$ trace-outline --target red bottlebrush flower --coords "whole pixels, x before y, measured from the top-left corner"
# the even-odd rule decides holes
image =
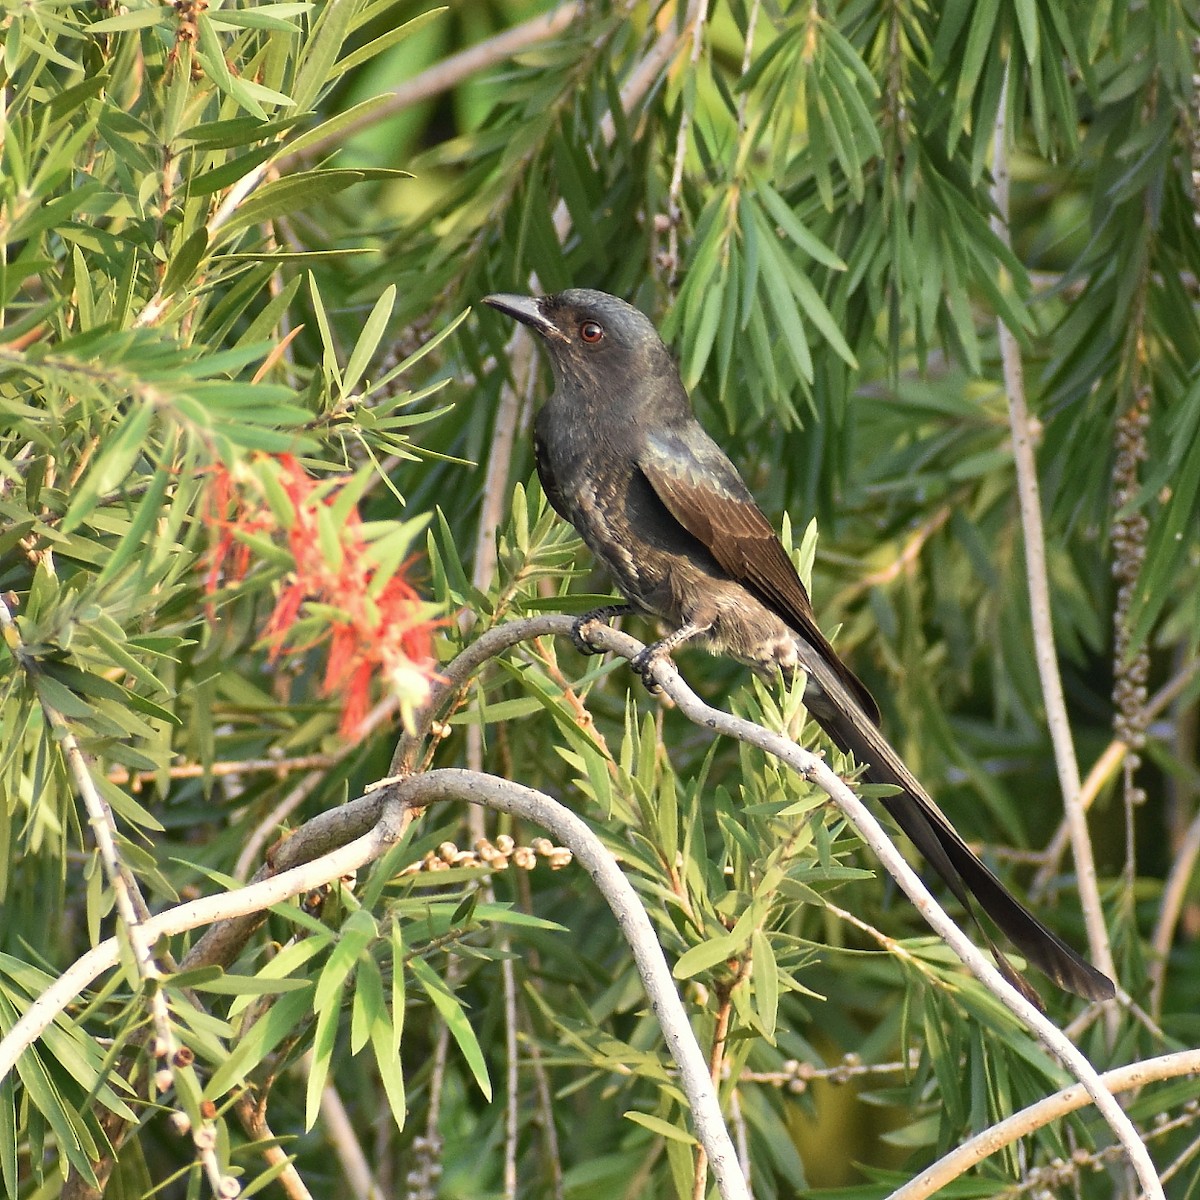
[[[337,504],[344,485],[329,486],[310,477],[292,456],[279,456],[270,481],[276,505],[268,505],[263,489],[242,485],[223,467],[213,468],[204,519],[216,535],[204,584],[211,594],[222,577],[233,582],[245,577],[251,548],[238,534],[285,534],[295,567],[280,590],[263,635],[273,661],[287,650],[307,650],[322,638],[300,645],[287,645],[307,600],[327,608],[326,627],[330,641],[322,692],[341,697],[340,733],[349,739],[359,732],[370,707],[371,680],[379,673],[400,703],[405,719],[427,700],[433,672],[432,622],[426,606],[399,571],[379,585],[377,563],[357,511]]]

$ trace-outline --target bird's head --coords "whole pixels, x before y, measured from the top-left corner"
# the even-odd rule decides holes
[[[610,395],[626,375],[648,381],[660,376],[678,378],[673,361],[651,321],[638,309],[611,294],[589,289],[571,289],[553,295],[538,297],[504,294],[488,295],[483,302],[525,324],[540,336],[548,352],[558,385],[595,383]]]

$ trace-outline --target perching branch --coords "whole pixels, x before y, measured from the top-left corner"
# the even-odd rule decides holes
[[[826,792],[879,859],[924,918],[982,984],[1007,1007],[1055,1059],[1081,1083],[1124,1148],[1148,1199],[1159,1200],[1164,1196],[1153,1163],[1134,1125],[1101,1080],[1087,1058],[1032,1004],[1001,976],[1000,972],[947,915],[859,797],[817,756],[781,735],[705,704],[685,683],[672,662],[657,664],[653,681],[673,700],[681,712],[698,725],[751,744],[774,756]],[[631,659],[644,647],[633,638],[610,628],[599,628],[593,639],[596,647]],[[567,633],[570,619],[560,618]]]
[[[458,769],[443,769],[387,782],[387,799],[408,806],[422,806],[438,800],[465,800],[519,816],[546,829],[571,850],[602,893],[634,955],[642,981],[668,1047],[678,1067],[680,1083],[688,1099],[698,1139],[709,1160],[723,1200],[750,1200],[750,1193],[741,1174],[735,1150],[722,1117],[716,1090],[709,1076],[708,1065],[692,1031],[654,929],[638,895],[603,842],[582,819],[546,795],[525,786],[489,775]]]
[[[979,980],[1011,1010],[1057,1060],[1081,1082],[1126,1150],[1149,1198],[1163,1195],[1152,1163],[1132,1123],[1103,1085],[1088,1060],[1032,1005],[1020,996],[941,908],[859,798],[821,759],[780,735],[704,704],[681,678],[672,663],[660,668],[655,680],[686,716],[697,724],[754,745],[780,759],[828,793],[923,916]],[[394,760],[398,765],[414,757],[422,739],[451,696],[493,655],[520,641],[550,634],[569,636],[573,622],[570,617],[546,615],[496,626],[445,668],[428,707],[416,716],[412,734],[402,738]],[[607,627],[595,629],[596,648],[631,658],[643,648],[634,638]]]
[[[221,918],[184,959],[184,967],[230,962],[271,905],[375,859],[399,837],[408,819],[388,799],[413,806],[454,797],[520,814],[549,829],[576,854],[602,886],[630,944],[673,1054],[684,1072],[699,1135],[724,1196],[746,1196],[727,1131],[721,1123],[706,1062],[692,1035],[647,915],[610,854],[579,818],[544,796],[520,785],[473,772],[443,770],[386,781],[387,787],[313,819],[281,846],[275,869],[357,837],[305,867],[293,867],[239,891],[182,905],[144,923],[149,938],[171,935]],[[925,918],[968,967],[1080,1082],[1117,1135],[1151,1200],[1163,1195],[1148,1155],[1134,1127],[1081,1053],[1005,980],[940,907],[859,798],[820,758],[778,734],[701,702],[668,661],[657,668],[655,681],[687,717],[698,725],[754,745],[781,760],[829,794]],[[397,747],[396,762],[403,763],[414,755],[446,702],[491,658],[522,641],[548,635],[569,636],[573,621],[566,615],[545,615],[492,628],[444,668],[432,700]],[[117,962],[116,944],[111,939],[80,959],[31,1008],[0,1045],[0,1079],[11,1069],[16,1057],[91,980]],[[598,628],[592,637],[598,648],[631,658],[644,648],[640,642],[611,628]],[[634,909],[626,909],[628,894],[634,896]]]

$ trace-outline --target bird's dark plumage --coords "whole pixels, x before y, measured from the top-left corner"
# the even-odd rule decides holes
[[[1093,1001],[1112,997],[1114,985],[1022,906],[969,848],[879,731],[879,710],[872,696],[839,657],[817,626],[810,599],[788,555],[736,469],[696,420],[674,362],[649,319],[637,309],[603,292],[578,289],[544,297],[490,295],[484,302],[537,331],[549,354],[557,386],[534,422],[537,470],[550,503],[580,534],[635,609],[665,622],[674,632],[647,652],[651,658],[692,637],[765,673],[805,671],[808,710],[840,749],[853,754],[869,780],[901,789],[882,802],[968,912],[972,896],[1020,951],[1060,986]],[[1029,995],[1030,991],[994,946],[1001,969]]]

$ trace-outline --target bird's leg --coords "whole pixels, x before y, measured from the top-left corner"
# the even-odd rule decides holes
[[[711,626],[694,622],[688,622],[666,637],[645,648],[632,659],[630,664],[635,673],[641,676],[648,691],[653,695],[659,694],[661,690],[654,678],[655,667],[661,661],[669,658],[676,647],[693,637],[706,632]]]
[[[605,605],[590,610],[582,614],[573,622],[571,636],[573,643],[578,651],[585,655],[595,655],[603,652],[589,641],[586,634],[586,628],[594,623],[607,624],[616,617],[631,614],[635,611],[631,605],[622,603]]]

